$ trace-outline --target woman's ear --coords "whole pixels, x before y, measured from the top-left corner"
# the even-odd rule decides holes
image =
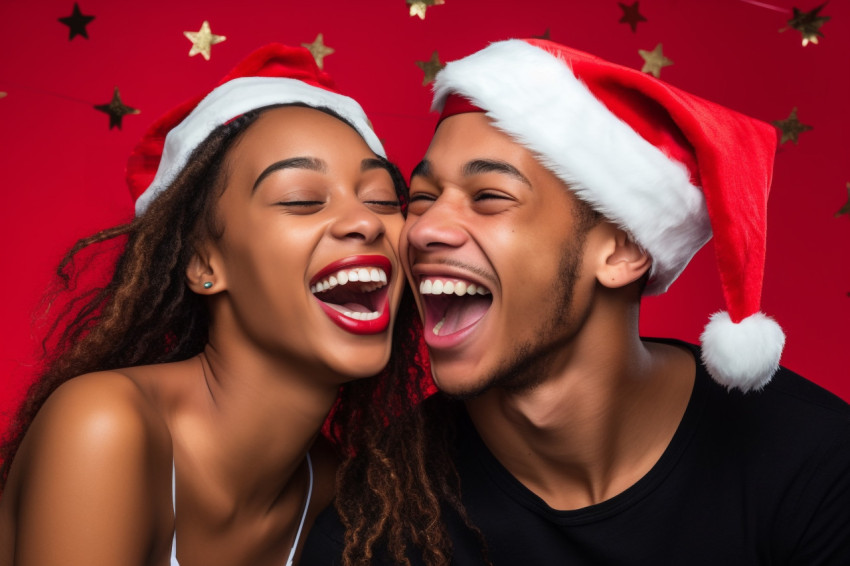
[[[648,253],[640,246],[625,232],[619,228],[615,228],[610,240],[605,261],[598,267],[597,278],[602,285],[611,288],[616,288],[625,286],[641,278],[651,267],[652,261]]]
[[[188,263],[185,273],[187,284],[193,292],[203,295],[211,295],[224,290],[226,286],[223,267],[216,250],[204,246],[200,249],[196,249]]]

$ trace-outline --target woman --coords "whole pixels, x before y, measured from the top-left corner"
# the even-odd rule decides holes
[[[61,277],[79,250],[126,235],[126,243],[108,286],[71,304],[70,319],[4,446],[0,508],[0,565],[167,565],[253,564],[289,564],[298,556],[300,535],[333,496],[335,456],[317,436],[330,410],[338,401],[332,435],[346,445],[339,427],[369,412],[375,402],[387,410],[399,405],[405,389],[379,380],[352,381],[380,373],[390,358],[391,335],[404,285],[396,250],[402,222],[399,199],[405,188],[356,102],[336,93],[307,51],[272,44],[251,54],[205,98],[179,107],[155,124],[132,156],[127,173],[138,211],[132,222],[80,242],[58,269]],[[411,322],[399,320],[399,351],[384,376],[408,380]]]

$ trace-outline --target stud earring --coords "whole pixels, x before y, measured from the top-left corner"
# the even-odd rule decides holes
[[[206,289],[210,289],[213,285],[213,283],[209,281],[207,281],[203,283],[203,288]]]

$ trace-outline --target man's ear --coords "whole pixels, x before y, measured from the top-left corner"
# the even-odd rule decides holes
[[[604,262],[600,264],[597,274],[598,281],[603,285],[610,288],[616,288],[625,286],[641,278],[651,267],[652,261],[648,253],[640,246],[625,232],[618,228],[614,228],[611,237]]]
[[[185,274],[187,284],[193,292],[203,295],[211,295],[226,289],[226,281],[222,262],[216,249],[211,246],[204,245],[196,249],[188,263]]]

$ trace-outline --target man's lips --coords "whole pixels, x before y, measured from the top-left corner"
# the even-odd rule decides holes
[[[419,292],[424,312],[425,339],[428,344],[437,348],[454,346],[466,337],[471,331],[486,315],[492,303],[492,294],[489,288],[480,282],[451,275],[424,275],[419,278]]]
[[[310,280],[310,289],[319,302],[320,307],[335,324],[347,331],[356,334],[373,334],[385,331],[389,325],[390,317],[388,283],[392,276],[392,265],[387,257],[379,255],[360,255],[343,258],[327,265]]]

